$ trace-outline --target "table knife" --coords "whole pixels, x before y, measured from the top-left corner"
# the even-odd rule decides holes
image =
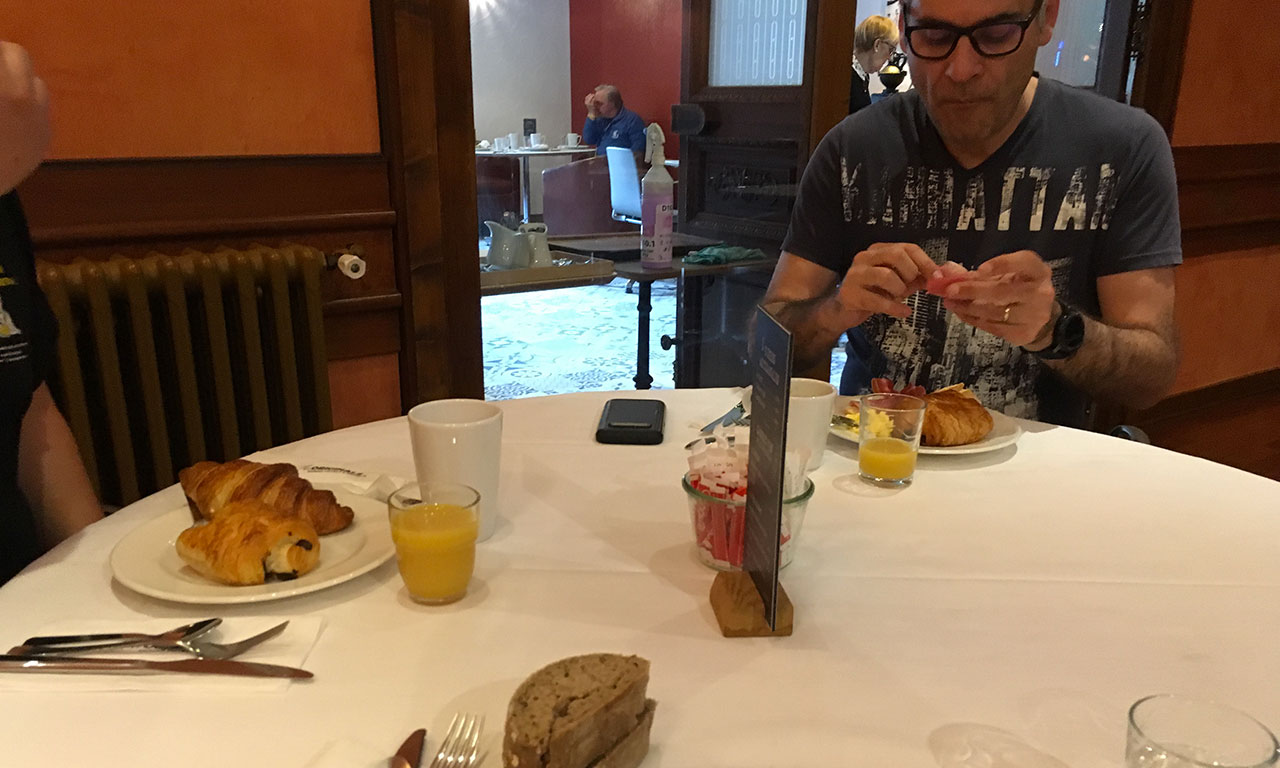
[[[402,744],[390,761],[390,768],[419,768],[426,735],[426,729],[418,729],[411,733]]]
[[[302,669],[277,665],[229,660],[191,659],[168,661],[156,661],[129,659],[89,658],[62,656],[40,656],[0,655],[0,672],[153,674],[162,673],[201,674],[277,678],[310,679],[314,674]]]

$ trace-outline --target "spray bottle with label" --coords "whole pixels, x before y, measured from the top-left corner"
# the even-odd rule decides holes
[[[651,123],[646,130],[646,161],[652,165],[643,178],[641,186],[641,226],[642,244],[641,261],[644,268],[662,269],[670,267],[672,260],[672,239],[674,204],[673,197],[674,183],[665,166],[664,146],[665,136],[658,123]]]

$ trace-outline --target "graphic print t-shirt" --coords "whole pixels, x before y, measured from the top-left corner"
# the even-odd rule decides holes
[[[30,404],[32,395],[49,373],[54,361],[55,320],[37,285],[32,251],[24,217],[16,193],[0,196],[0,585],[40,555],[32,513],[17,484],[18,449],[22,420]]]
[[[1174,171],[1170,147],[1158,123],[1139,110],[1042,78],[1027,115],[1000,149],[974,170],[961,167],[945,148],[916,91],[892,97],[846,118],[823,139],[806,168],[783,249],[844,276],[855,254],[880,241],[917,243],[935,262],[954,261],[971,269],[996,256],[1024,249],[1035,251],[1051,268],[1058,298],[1096,317],[1099,311],[1096,283],[1098,277],[1181,263],[1181,245]],[[871,377],[886,377],[898,384],[919,384],[932,390],[960,382],[970,387],[986,406],[1010,415],[1081,427],[1087,425],[1090,400],[1035,357],[993,335],[967,325],[943,307],[940,298],[921,292],[908,299],[912,315],[907,321],[876,314],[861,326],[877,353],[869,362],[866,389]]]

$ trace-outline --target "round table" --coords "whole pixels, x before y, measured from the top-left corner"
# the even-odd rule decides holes
[[[434,747],[453,712],[464,709],[488,715],[488,766],[499,766],[501,727],[508,699],[522,678],[553,659],[596,650],[639,654],[653,661],[649,694],[659,702],[647,766],[867,765],[872,766],[1116,766],[1122,762],[1126,708],[1145,693],[1170,691],[1223,700],[1279,726],[1280,483],[1194,458],[1095,434],[1031,423],[1016,446],[980,456],[922,457],[914,486],[900,491],[877,490],[854,480],[856,447],[832,437],[792,564],[781,579],[795,606],[795,634],[781,639],[724,639],[717,630],[707,597],[714,573],[696,562],[680,480],[686,440],[737,400],[729,389],[647,392],[667,402],[666,442],[653,447],[597,445],[592,436],[607,392],[501,402],[505,413],[500,528],[480,549],[471,594],[455,605],[429,609],[409,602],[392,563],[346,584],[295,599],[249,606],[207,607],[157,602],[113,584],[107,560],[112,547],[135,526],[183,502],[175,487],[120,511],[52,551],[0,591],[0,642],[14,643],[54,620],[156,617],[322,615],[327,623],[305,666],[317,677],[269,695],[203,690],[0,695],[0,741],[5,765],[183,766],[258,765],[303,766],[337,742],[359,742],[392,752],[409,730],[428,725]],[[274,460],[338,464],[376,473],[412,474],[407,424],[396,419],[334,432],[266,452]]]

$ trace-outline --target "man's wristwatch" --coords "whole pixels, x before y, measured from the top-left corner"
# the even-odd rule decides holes
[[[1050,342],[1045,348],[1032,353],[1043,360],[1060,360],[1070,358],[1080,349],[1084,342],[1086,325],[1084,317],[1078,310],[1061,302],[1057,302],[1060,311],[1056,320],[1053,324],[1052,334]]]

